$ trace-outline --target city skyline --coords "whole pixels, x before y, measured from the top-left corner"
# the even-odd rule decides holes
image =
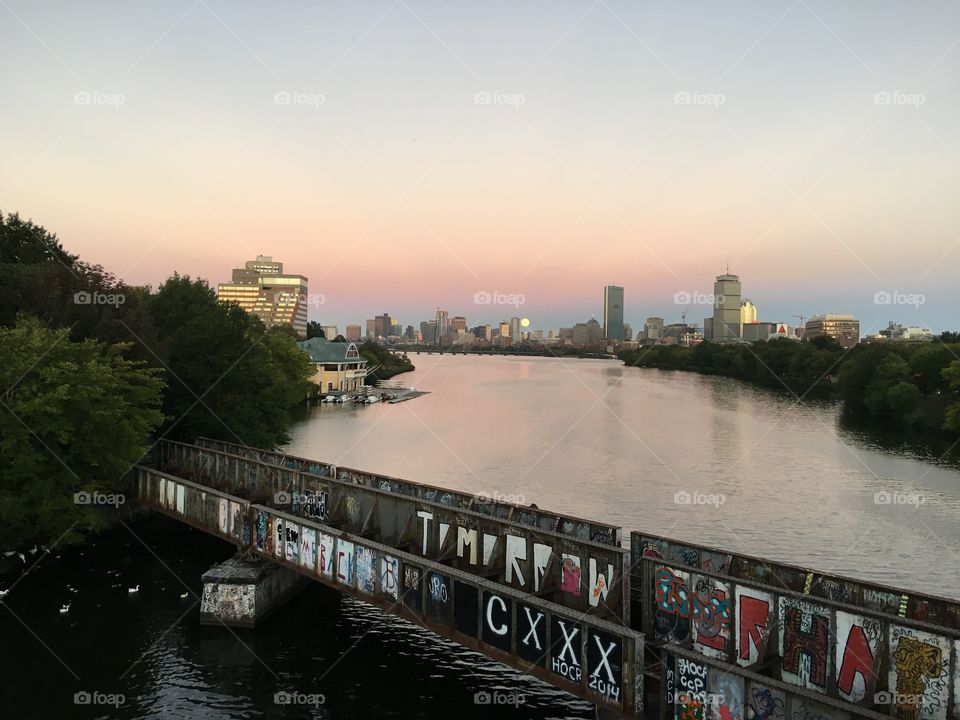
[[[108,33],[94,16],[64,3],[56,11],[19,1],[8,3],[3,45],[18,58],[17,71],[5,74],[6,100],[32,112],[2,114],[0,126],[11,142],[0,175],[0,208],[32,218],[57,232],[69,249],[134,284],[158,284],[175,271],[218,282],[240,258],[273,253],[327,298],[310,317],[343,325],[391,306],[400,317],[418,317],[435,305],[465,308],[477,291],[523,294],[532,324],[551,328],[601,311],[595,293],[613,276],[629,291],[626,319],[636,326],[647,315],[673,316],[671,298],[676,292],[709,292],[709,281],[723,266],[747,279],[769,317],[850,311],[868,328],[883,328],[890,319],[951,330],[956,300],[953,278],[958,256],[955,160],[960,150],[955,121],[960,109],[954,81],[960,58],[955,41],[960,8],[935,2],[903,14],[896,3],[876,3],[867,19],[851,7],[783,2],[740,6],[735,14],[707,6],[692,24],[683,8],[646,9],[622,4],[556,6],[547,14],[499,2],[479,11],[413,3],[340,9],[333,23],[319,7],[299,30],[267,10],[212,3],[188,7],[115,8]],[[873,302],[876,293],[923,297],[922,305],[881,306]],[[394,58],[389,74],[381,71],[384,52]]]

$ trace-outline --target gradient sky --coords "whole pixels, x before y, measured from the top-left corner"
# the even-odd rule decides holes
[[[730,265],[764,320],[790,321],[795,313],[854,312],[866,334],[893,321],[959,330],[960,199],[960,6],[955,2],[616,2],[230,2],[215,0],[137,3],[0,1],[0,211],[17,211],[57,233],[68,249],[133,283],[157,285],[174,270],[218,282],[259,252],[310,278],[310,291],[326,298],[310,318],[343,326],[385,311],[410,325],[430,316],[437,304],[477,325],[518,314],[544,330],[602,315],[602,286],[613,281],[626,287],[626,319],[637,330],[649,314],[679,321],[678,292],[711,293],[713,277]],[[523,294],[521,310],[474,305],[477,291]],[[923,304],[877,305],[877,292],[922,294]],[[323,98],[323,104],[277,104],[278,91]],[[480,92],[519,97],[523,104],[474,103]],[[694,305],[687,318],[701,320],[711,309]]]

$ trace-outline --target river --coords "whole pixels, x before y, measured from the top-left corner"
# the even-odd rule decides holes
[[[841,425],[837,406],[820,402],[798,404],[794,398],[724,378],[622,367],[617,361],[538,358],[412,355],[418,370],[398,378],[430,394],[398,405],[315,406],[293,430],[289,453],[486,495],[510,496],[525,503],[646,531],[935,594],[960,596],[960,470],[956,464],[891,449]],[[521,718],[593,718],[592,707],[331,590],[311,586],[254,633],[199,626],[196,599],[203,570],[233,554],[230,545],[155,515],[115,528],[92,545],[47,558],[13,587],[0,608],[0,673],[5,717],[226,718],[491,717],[487,706],[474,704],[475,693],[499,691],[522,696],[523,705],[499,709],[502,716]],[[123,694],[120,707],[74,705],[74,692]],[[323,706],[276,706],[275,692],[324,695]]]

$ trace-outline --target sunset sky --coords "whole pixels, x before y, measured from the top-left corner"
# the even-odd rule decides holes
[[[67,249],[133,283],[157,285],[175,271],[218,282],[259,252],[310,278],[310,292],[325,296],[310,318],[344,326],[385,311],[415,326],[439,305],[475,324],[519,315],[545,331],[602,315],[602,286],[612,282],[626,287],[626,319],[637,331],[651,314],[679,321],[676,292],[711,293],[713,277],[730,265],[764,320],[793,322],[795,313],[853,312],[867,334],[891,321],[960,330],[960,6],[955,2],[769,0],[731,3],[535,2],[233,2],[205,0],[154,3],[1,1],[0,6],[0,210],[28,216],[59,235]],[[473,304],[477,291],[523,294],[521,309]],[[883,292],[922,296],[922,303],[883,305],[873,299]],[[687,319],[701,322],[710,307],[692,306]]]

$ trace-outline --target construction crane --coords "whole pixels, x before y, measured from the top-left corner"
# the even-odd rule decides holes
[[[793,317],[798,318],[799,322],[798,332],[796,333],[797,337],[805,337],[805,332],[804,320],[806,316],[802,315],[793,315]]]

